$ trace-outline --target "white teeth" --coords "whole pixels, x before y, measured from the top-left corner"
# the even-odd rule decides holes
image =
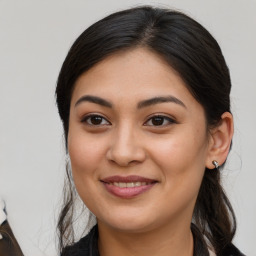
[[[128,183],[127,182],[126,187],[134,187],[135,185],[135,184],[131,182],[132,183]]]
[[[122,188],[126,188],[137,187],[147,185],[151,183],[143,182],[130,182],[126,183],[122,182],[115,182],[113,183],[109,183],[112,185]]]
[[[126,183],[121,183],[120,181],[119,186],[119,187],[123,188],[127,187]]]

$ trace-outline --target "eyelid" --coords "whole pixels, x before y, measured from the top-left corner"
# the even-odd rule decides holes
[[[87,125],[92,126],[98,127],[100,126],[111,125],[111,123],[112,122],[108,121],[108,119],[101,114],[95,113],[89,113],[91,114],[87,114],[82,117],[81,120],[82,123],[86,123]],[[100,124],[98,125],[90,124],[86,121],[90,118],[92,117],[99,117],[106,121],[108,123],[106,124]]]
[[[150,116],[149,116],[143,124],[143,126],[150,126],[154,127],[159,128],[165,127],[173,124],[178,122],[175,120],[176,119],[165,114],[154,114]],[[81,122],[86,124],[86,125],[98,127],[102,126],[111,125],[112,125],[110,121],[104,115],[97,113],[90,113],[85,115],[81,118]],[[164,124],[156,125],[153,124],[149,125],[147,123],[154,118],[157,118],[155,117],[163,118],[165,123],[167,119],[168,124]],[[91,124],[86,121],[92,117],[99,117],[103,119],[101,120],[105,120],[106,123],[102,124]]]
[[[168,116],[164,114],[154,114],[147,118],[146,123],[145,121],[143,125],[146,126],[150,126],[160,128],[168,126],[172,124],[174,124],[178,122],[175,119],[175,118]],[[148,122],[154,118],[157,117],[163,118],[163,119],[168,121],[169,122],[168,124],[156,125],[147,125]]]

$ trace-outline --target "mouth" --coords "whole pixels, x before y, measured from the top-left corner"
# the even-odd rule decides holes
[[[103,184],[107,191],[113,195],[114,195],[121,198],[126,198],[126,199],[135,197],[151,189],[157,182],[158,181],[138,176],[125,176],[127,177],[119,176],[111,176],[100,180]]]
[[[153,183],[141,182],[130,182],[126,183],[122,182],[112,182],[114,183],[109,183],[107,184],[122,188],[128,188],[137,187],[144,186],[152,184]]]

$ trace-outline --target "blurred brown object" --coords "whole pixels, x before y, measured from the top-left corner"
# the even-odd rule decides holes
[[[0,227],[0,234],[1,234],[3,238],[1,239],[0,240],[0,256],[24,256],[18,243],[14,236],[14,235],[7,221],[4,221]]]

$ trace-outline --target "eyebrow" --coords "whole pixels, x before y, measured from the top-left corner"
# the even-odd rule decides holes
[[[156,97],[141,101],[138,103],[137,108],[140,109],[146,107],[151,106],[156,104],[169,102],[177,104],[185,108],[186,108],[186,106],[182,101],[177,98],[173,96],[169,95],[170,96],[160,96]],[[96,96],[88,95],[84,95],[86,96],[83,96],[75,103],[75,107],[83,102],[89,102],[93,103],[98,104],[105,107],[112,108],[112,103],[100,97]]]
[[[164,103],[169,102],[177,104],[185,108],[186,108],[186,106],[182,101],[175,97],[170,95],[171,96],[165,96],[155,97],[150,99],[144,100],[138,103],[138,109],[161,103]]]
[[[75,103],[75,107],[81,103],[84,102],[89,102],[94,103],[110,108],[112,108],[112,104],[108,101],[102,98],[96,96],[86,95],[79,98],[79,100]]]

